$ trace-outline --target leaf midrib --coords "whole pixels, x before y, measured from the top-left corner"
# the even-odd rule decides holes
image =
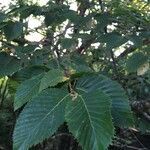
[[[90,117],[90,114],[87,107],[85,102],[84,101],[83,97],[80,95],[79,96],[81,99],[83,103],[85,108],[88,115],[88,116],[90,123],[91,126],[94,133],[94,136],[96,140],[94,141],[96,141],[96,145],[98,145],[97,139],[96,136],[97,138],[95,131],[92,121]]]

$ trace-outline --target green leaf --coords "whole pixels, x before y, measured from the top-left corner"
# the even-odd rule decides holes
[[[27,5],[25,6],[24,6],[20,9],[18,11],[20,14],[21,18],[25,18],[24,19],[30,16],[31,14],[35,17],[39,15],[39,17],[42,13],[42,7],[35,5],[29,5],[31,6]]]
[[[105,150],[111,142],[114,134],[114,130],[110,112],[111,102],[108,96],[107,96],[102,92],[98,90],[87,93],[83,92],[80,96],[79,94],[76,99],[67,103],[66,112],[66,118],[70,130],[77,139],[82,146],[84,150]]]
[[[19,37],[22,33],[23,31],[23,23],[19,22],[8,22],[6,26],[4,28],[4,33],[7,39],[8,40],[12,40]]]
[[[51,59],[47,62],[46,67],[50,69],[55,69],[59,68],[58,60],[56,58],[52,59],[54,58]]]
[[[21,46],[17,46],[15,49],[16,54],[19,55],[29,54],[33,53],[35,49],[37,46],[35,45],[28,45],[23,47]]]
[[[1,22],[0,25],[0,29],[3,29],[6,25],[8,23],[4,22]]]
[[[138,36],[134,34],[129,36],[128,35],[128,39],[135,44],[134,45],[134,46],[139,47],[141,47],[143,44],[143,40],[141,36]]]
[[[129,40],[125,38],[120,35],[119,33],[115,32],[110,32],[112,33],[108,33],[99,37],[98,40],[99,41],[103,43],[106,43],[107,49],[112,49],[120,46],[128,41]]]
[[[145,55],[141,52],[137,52],[133,54],[131,55],[133,56],[131,56],[127,59],[126,66],[128,72],[136,72],[138,69],[139,68],[143,65],[148,61],[148,56]]]
[[[60,24],[66,20],[67,18],[66,14],[69,13],[69,7],[67,5],[61,4],[58,5],[58,4],[51,2],[49,2],[49,10],[46,12],[45,12],[44,16],[45,14],[45,22],[46,26],[50,26],[52,25],[56,26],[56,25]]]
[[[56,14],[52,12],[53,13],[50,12],[48,13],[46,13],[45,18],[45,23],[47,27],[51,25],[55,25],[53,24],[57,21],[58,24],[62,22],[61,21],[59,22],[56,20],[59,19],[57,14]]]
[[[54,86],[61,82],[68,80],[70,78],[65,77],[64,72],[62,70],[56,69],[52,69],[54,70],[51,70],[45,74],[41,80],[41,82],[40,86],[39,91],[41,91],[51,86]]]
[[[97,14],[95,17],[95,18],[97,21],[96,31],[99,32],[103,32],[105,27],[109,24],[111,24],[112,20],[112,19],[109,13],[104,13],[100,14]]]
[[[126,127],[131,126],[133,125],[133,121],[132,114],[130,109],[129,102],[127,96],[126,96],[124,91],[120,85],[116,82],[102,75],[92,75],[88,77],[84,77],[79,80],[77,84],[77,88],[79,91],[83,91],[87,92],[94,91],[98,89],[106,94],[112,101],[112,114],[113,120],[116,126],[122,127]]]
[[[76,44],[76,40],[72,38],[65,38],[61,40],[61,44],[64,49],[68,49],[75,45]]]
[[[20,60],[13,56],[11,56],[4,52],[1,52],[0,55],[0,76],[3,76],[10,75],[17,71],[21,68],[21,65]]]
[[[73,23],[78,23],[79,21],[80,16],[79,16],[77,12],[73,10],[69,10],[63,15],[65,15],[67,19],[71,21]]]
[[[56,25],[60,24],[66,20],[66,17],[64,16],[65,15],[58,12],[50,12],[46,14],[45,17],[45,22],[46,26]]]
[[[21,113],[18,119],[14,130],[13,139],[14,143],[13,148],[13,150],[27,150],[33,145],[37,144],[47,138],[51,136],[64,121],[64,114],[66,101],[68,97],[67,93],[63,90],[57,89],[48,89],[43,91],[29,103],[28,103],[24,109]]]
[[[33,65],[43,65],[41,66],[45,65],[48,60],[49,60],[48,49],[43,48],[41,49],[36,49],[33,54],[34,55],[30,57],[30,64]]]
[[[79,56],[78,54],[74,53],[73,52],[72,56],[68,56],[62,57],[61,65],[62,63],[64,67],[65,66],[68,70],[72,70],[72,72],[76,73],[75,72],[80,74],[90,72],[92,71],[88,64],[85,60],[84,56]]]
[[[41,74],[39,75],[34,77],[23,82],[18,88],[15,96],[14,105],[14,109],[16,110],[22,106],[26,103],[32,100],[32,98],[38,94],[39,92],[39,88],[41,80],[43,76],[43,74]]]
[[[0,12],[0,23],[4,21],[3,20],[7,17],[6,16],[4,13]]]
[[[14,79],[13,81],[10,77],[7,82],[7,84],[9,95],[10,93],[12,97],[13,95],[13,99],[14,98],[16,91],[19,85],[20,84],[16,81]]]
[[[21,82],[29,79],[35,76],[45,72],[49,70],[45,67],[43,66],[30,66],[32,67],[28,67],[24,68],[17,72],[13,74],[12,78],[15,80],[20,81],[21,81]]]

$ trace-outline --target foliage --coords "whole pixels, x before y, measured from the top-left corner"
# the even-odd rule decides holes
[[[0,76],[7,79],[7,89],[10,97],[14,99],[13,104],[15,113],[19,113],[13,132],[13,150],[26,150],[52,136],[63,123],[66,122],[69,130],[79,143],[84,150],[105,150],[111,145],[117,129],[129,128],[133,127],[137,130],[144,132],[149,132],[150,126],[148,122],[150,117],[150,104],[149,100],[150,84],[149,57],[149,36],[150,32],[149,27],[150,20],[148,15],[149,5],[149,1],[143,1],[129,0],[125,1],[117,0],[112,1],[80,0],[73,1],[71,0],[63,0],[49,1],[45,4],[41,5],[33,2],[22,0],[16,0],[15,5],[11,4],[8,9],[2,8],[0,15]],[[32,28],[28,23],[33,19],[40,21],[40,25]],[[70,4],[77,5],[77,9],[71,9]],[[0,107],[3,106],[4,97],[0,101]],[[34,33],[38,34],[42,39],[38,40]],[[138,109],[142,104],[142,109]],[[7,92],[3,90],[3,93]]]
[[[127,68],[128,72],[136,72],[138,69],[139,68],[144,64],[147,62],[148,58],[149,57],[140,52],[139,52],[137,53],[136,53],[129,57],[129,59],[127,61]]]

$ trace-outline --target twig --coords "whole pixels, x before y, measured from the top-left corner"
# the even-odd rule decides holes
[[[83,54],[84,51],[89,48],[94,41],[95,41],[96,37],[92,37],[92,38],[88,40],[83,43],[82,44],[77,50],[80,54]]]
[[[117,57],[117,61],[118,60],[126,56],[130,53],[131,53],[135,51],[137,47],[133,46],[132,46],[128,48]]]
[[[99,0],[99,4],[101,8],[102,14],[104,12],[104,8],[102,0]]]
[[[117,57],[117,61],[118,60],[122,58],[135,51],[137,48],[136,46],[131,46],[128,48]],[[150,44],[150,40],[146,39],[143,41],[143,45],[149,45]]]
[[[143,148],[144,150],[148,150],[148,148],[146,148],[143,144],[142,142],[141,144],[141,142],[133,132],[133,131],[129,129],[129,130],[134,137],[135,137],[138,142]]]
[[[71,26],[71,23],[69,22],[66,26],[63,32],[55,36],[54,39],[55,39],[60,36],[63,35],[65,35],[68,29],[74,26]]]
[[[112,52],[112,48],[110,51],[111,59],[112,59],[113,69],[115,74],[118,79],[119,81],[120,79],[120,75],[119,75],[117,67],[116,62],[113,51]]]
[[[134,150],[149,150],[146,148],[142,148],[131,146],[126,145],[122,146],[118,144],[113,144],[113,146],[120,148],[124,148],[122,149],[127,148]]]
[[[150,122],[150,116],[147,114],[149,113],[143,112],[143,116]]]

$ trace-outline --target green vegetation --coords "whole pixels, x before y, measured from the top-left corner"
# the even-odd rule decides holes
[[[150,71],[149,67],[150,55],[150,42],[149,38],[150,34],[150,17],[149,13],[150,9],[149,1],[135,0],[73,0],[50,0],[43,5],[29,0],[16,0],[6,9],[5,7],[1,8],[0,17],[0,122],[0,149],[26,150],[31,149],[56,150],[54,149],[67,150],[94,150],[148,148],[145,144],[132,135],[145,136],[149,136],[150,132]],[[72,145],[67,141],[69,147],[55,146],[60,144],[64,139],[69,137],[72,141]],[[140,145],[133,145],[136,140]],[[122,139],[121,131],[124,134]]]

